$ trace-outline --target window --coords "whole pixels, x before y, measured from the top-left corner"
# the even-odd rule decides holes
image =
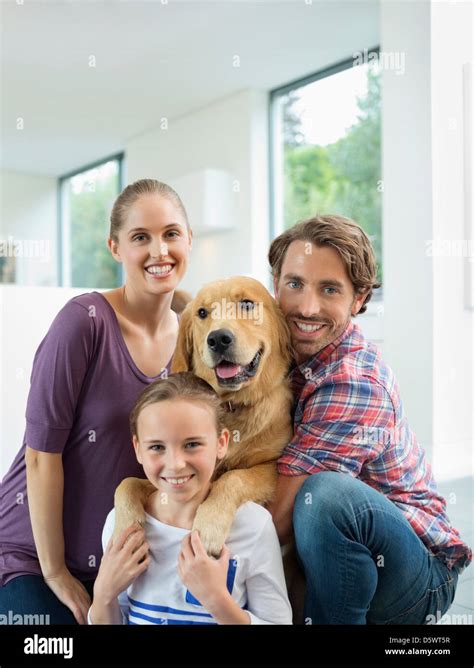
[[[381,83],[376,54],[377,50],[372,49],[365,63],[355,66],[351,59],[306,79],[271,92],[272,200],[272,238],[302,219],[321,213],[336,213],[352,218],[363,227],[371,239],[376,254],[381,280],[382,230],[381,208],[383,184],[381,178]]]
[[[123,156],[119,155],[61,178],[59,183],[60,191],[60,283],[66,286],[104,289],[118,286],[122,281],[122,266],[114,260],[107,246],[110,223],[110,212],[114,201],[122,189],[122,166]]]

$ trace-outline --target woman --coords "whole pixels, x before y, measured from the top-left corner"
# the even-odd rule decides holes
[[[122,287],[104,293],[92,292],[71,299],[57,315],[35,355],[26,412],[26,429],[22,447],[1,484],[0,495],[0,614],[47,615],[46,624],[86,624],[93,585],[102,556],[101,533],[106,516],[113,506],[114,490],[124,477],[144,477],[143,470],[136,461],[131,443],[128,418],[135,401],[146,386],[169,371],[178,333],[178,318],[171,308],[173,293],[186,271],[192,243],[192,234],[183,204],[175,191],[165,184],[149,179],[135,182],[124,189],[113,206],[108,244],[114,258],[125,266],[126,282]]]

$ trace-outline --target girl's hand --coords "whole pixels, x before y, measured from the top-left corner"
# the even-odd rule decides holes
[[[209,557],[201,541],[197,531],[193,531],[182,540],[182,550],[178,559],[178,573],[183,583],[195,598],[199,600],[201,604],[209,610],[214,607],[215,603],[228,596],[226,583],[229,563],[230,551],[225,544],[218,559]]]
[[[123,531],[114,543],[112,537],[108,543],[101,561],[98,575],[94,585],[94,598],[99,598],[103,603],[108,604],[115,599],[141,574],[146,571],[150,563],[149,547],[145,540],[145,530],[135,523]]]

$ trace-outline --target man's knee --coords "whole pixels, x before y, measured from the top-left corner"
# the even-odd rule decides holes
[[[313,509],[328,511],[341,505],[347,505],[349,496],[353,496],[356,480],[349,474],[332,471],[325,471],[309,476],[305,481],[298,492],[295,499],[295,514],[301,512],[309,506]]]
[[[295,499],[293,518],[294,531],[297,544],[303,549],[305,545],[312,551],[315,547],[315,543],[323,533],[323,527],[336,525],[342,527],[353,521],[356,510],[364,500],[364,484],[354,478],[349,474],[331,471],[325,471],[308,477],[301,487]]]

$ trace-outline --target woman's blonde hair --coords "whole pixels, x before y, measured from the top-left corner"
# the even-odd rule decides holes
[[[109,236],[114,242],[118,243],[118,235],[125,222],[131,206],[143,195],[157,194],[168,199],[177,207],[184,218],[186,225],[189,231],[189,224],[186,210],[179,196],[173,188],[165,183],[152,179],[141,179],[125,187],[115,201],[110,216],[110,231]]]
[[[138,437],[138,430],[137,425],[139,416],[142,410],[149,405],[164,401],[176,399],[182,399],[204,404],[211,410],[215,417],[216,431],[219,436],[224,428],[224,410],[215,391],[207,382],[190,372],[182,372],[173,374],[166,378],[159,379],[150,384],[139,397],[130,415],[130,427],[132,436]]]
[[[380,287],[381,283],[377,282],[377,266],[374,252],[370,241],[367,235],[361,227],[351,219],[337,215],[317,215],[312,218],[300,222],[274,239],[270,247],[268,257],[273,276],[278,282],[287,249],[292,242],[298,240],[312,243],[317,246],[330,246],[338,252],[344,264],[356,294],[367,292],[363,305],[359,311],[360,315],[366,311],[366,305],[370,300],[373,290]]]

